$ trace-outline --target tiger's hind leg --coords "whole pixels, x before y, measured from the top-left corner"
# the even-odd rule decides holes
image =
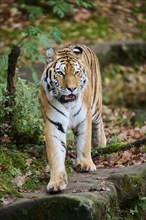
[[[74,133],[76,141],[77,151],[76,169],[78,171],[85,172],[91,171],[95,171],[96,169],[96,167],[92,160],[91,155],[91,115],[89,111],[88,114],[85,119],[81,120],[78,124],[76,128],[74,128]]]
[[[92,122],[92,146],[95,147],[99,146],[99,145],[103,147],[106,146],[106,139],[104,129],[102,118],[100,118],[99,117],[98,122]]]

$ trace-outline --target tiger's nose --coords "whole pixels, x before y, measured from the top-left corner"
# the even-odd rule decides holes
[[[77,88],[75,87],[67,87],[68,90],[72,92]]]

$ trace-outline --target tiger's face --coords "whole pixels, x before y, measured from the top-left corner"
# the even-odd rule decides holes
[[[72,102],[78,99],[78,98],[85,86],[87,82],[87,77],[86,70],[81,60],[81,55],[82,51],[77,48],[76,48],[72,51],[70,51],[72,50],[67,48],[66,50],[58,51],[53,57],[53,59],[51,55],[50,60],[51,61],[43,74],[44,76],[43,80],[44,79],[47,84],[48,93],[50,91],[52,91],[53,98],[55,98],[62,103],[65,103]]]

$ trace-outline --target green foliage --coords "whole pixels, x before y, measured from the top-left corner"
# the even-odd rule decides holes
[[[146,211],[146,197],[141,197],[134,205],[134,209],[130,209],[130,213],[133,215],[136,215],[137,216],[139,220],[142,220],[144,216],[144,212]]]
[[[1,113],[0,111],[1,130],[5,130],[6,133],[6,127],[8,127],[10,122],[13,129],[11,133],[8,132],[8,134],[12,139],[13,137],[13,142],[19,144],[31,143],[35,144],[39,144],[43,142],[43,121],[41,113],[40,105],[39,100],[39,85],[38,85],[31,83],[26,83],[28,82],[19,78],[18,77],[17,86],[17,93],[15,98],[16,102],[16,106],[12,109],[12,108],[5,107],[5,102],[7,98],[7,97],[3,96],[3,98],[0,103]],[[9,122],[5,120],[5,113],[9,114],[9,112],[13,112],[13,121]]]
[[[14,121],[18,131],[19,131],[20,136],[25,137],[29,143],[38,143],[42,142],[43,138],[42,136],[43,134],[43,122],[41,114],[39,99],[39,86],[31,83],[27,83],[25,80],[19,79],[18,78],[17,87],[16,105],[14,111],[15,112]]]
[[[49,0],[48,3],[51,7],[52,5],[53,11],[53,13],[58,15],[60,18],[63,18],[66,12],[70,10],[71,10],[72,7],[70,6],[72,5],[67,2],[65,1],[67,0],[51,0],[51,1]]]
[[[74,4],[71,3],[66,0],[51,0],[51,1],[49,0],[48,3],[51,7],[52,6],[53,13],[58,15],[58,17],[63,18],[68,11],[74,10]],[[78,7],[81,6],[86,7],[84,8],[89,8],[93,7],[93,3],[92,5],[91,1],[87,0],[83,1],[85,0],[75,0],[75,4],[76,3]]]
[[[145,216],[146,208],[146,197],[140,197],[139,199],[133,202],[132,203],[129,210],[127,210],[123,212],[123,217],[124,215],[123,219],[127,220],[131,219],[138,220],[143,220]]]
[[[29,15],[30,20],[34,20],[36,17],[40,17],[44,15],[43,10],[41,7],[37,6],[28,5],[26,6],[25,7]]]
[[[69,149],[74,150],[75,150],[76,146],[75,148],[74,137],[74,135],[72,131],[68,131],[67,136],[67,144]]]
[[[8,65],[8,54],[2,54],[4,55],[0,57],[0,65],[1,69],[0,80],[0,84],[5,82],[6,80],[6,73]]]
[[[18,44],[22,49],[22,53],[25,58],[26,59],[28,60],[28,64],[30,67],[32,66],[32,64],[37,62],[39,61],[44,63],[46,62],[43,56],[39,51],[39,47],[41,46],[44,48],[48,48],[52,46],[53,41],[56,41],[57,44],[61,44],[62,38],[63,36],[59,29],[53,24],[54,25],[50,25],[50,31],[51,32],[47,33],[40,28],[39,27],[29,26],[23,30],[23,34],[24,36]],[[37,82],[38,81],[36,76],[35,77],[35,74],[32,75],[35,82]],[[34,72],[34,70],[31,68],[32,72],[33,74]]]
[[[92,1],[84,0],[75,0],[75,2],[78,6],[82,6],[86,8],[90,8],[94,6],[93,5]]]
[[[54,39],[56,39],[54,40],[58,43],[56,44],[61,44],[61,40],[63,36],[62,32],[56,27],[55,26],[51,29],[50,34],[50,36]]]

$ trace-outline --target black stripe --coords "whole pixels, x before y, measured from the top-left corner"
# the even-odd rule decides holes
[[[57,127],[57,129],[63,133],[65,133],[65,131],[61,123],[57,122],[56,122],[52,120],[46,116],[46,117],[51,123]]]
[[[65,148],[66,151],[66,146],[64,142],[62,140],[61,142],[61,146],[62,144],[63,148]],[[53,135],[54,139],[55,137],[60,143],[60,140],[57,136]],[[64,152],[64,151],[63,150],[63,152]]]
[[[59,141],[60,141],[58,137],[54,135],[52,136],[55,138]]]
[[[53,82],[54,81],[50,80],[50,84],[53,88]]]
[[[61,142],[62,146],[66,149],[66,146],[64,142],[62,140]]]
[[[94,125],[97,126],[101,123],[101,119],[97,121],[92,123],[93,125],[94,126]],[[94,129],[95,129],[96,128],[94,128]]]
[[[66,117],[67,117],[63,112],[58,109],[48,101],[49,105],[53,108],[58,112]]]
[[[45,79],[44,79],[47,84],[47,88],[50,92],[51,89],[50,86],[47,81],[48,75],[48,70],[49,72],[48,68],[46,71],[46,75]]]
[[[94,117],[92,121],[94,122],[91,124],[95,125],[99,125],[101,122],[101,113],[100,111],[97,115],[97,117],[95,113]]]
[[[92,119],[95,121],[99,120],[101,117],[101,113],[98,109],[98,114],[96,110],[92,116]]]
[[[96,89],[97,83],[96,85],[97,82],[95,80],[94,85],[95,86],[91,85],[94,87],[93,90],[94,94],[93,95],[93,103],[95,103],[96,93]],[[92,77],[93,77],[93,76],[92,75]]]
[[[85,51],[84,50],[84,55],[86,60],[89,65],[90,65],[90,63],[89,56],[87,55]]]
[[[47,83],[48,73],[48,68],[46,71],[46,75],[45,80]]]
[[[87,117],[88,113],[89,110],[88,109],[85,117],[78,125],[77,123],[77,127],[78,127],[83,123],[85,122]]]
[[[78,124],[77,125],[78,128],[84,121],[85,123],[86,118],[86,116],[84,120],[83,120]]]
[[[74,117],[78,115],[82,109],[82,105],[80,108],[73,116]]]
[[[51,81],[51,76],[52,72],[50,69],[49,73],[49,77]]]
[[[77,137],[81,135],[85,135],[85,132],[80,133],[80,131],[79,133],[78,131],[73,134]]]
[[[96,115],[96,118],[99,118],[101,114],[102,113],[98,110],[100,109],[96,109],[99,107],[97,107],[92,115],[92,117],[93,119]]]

